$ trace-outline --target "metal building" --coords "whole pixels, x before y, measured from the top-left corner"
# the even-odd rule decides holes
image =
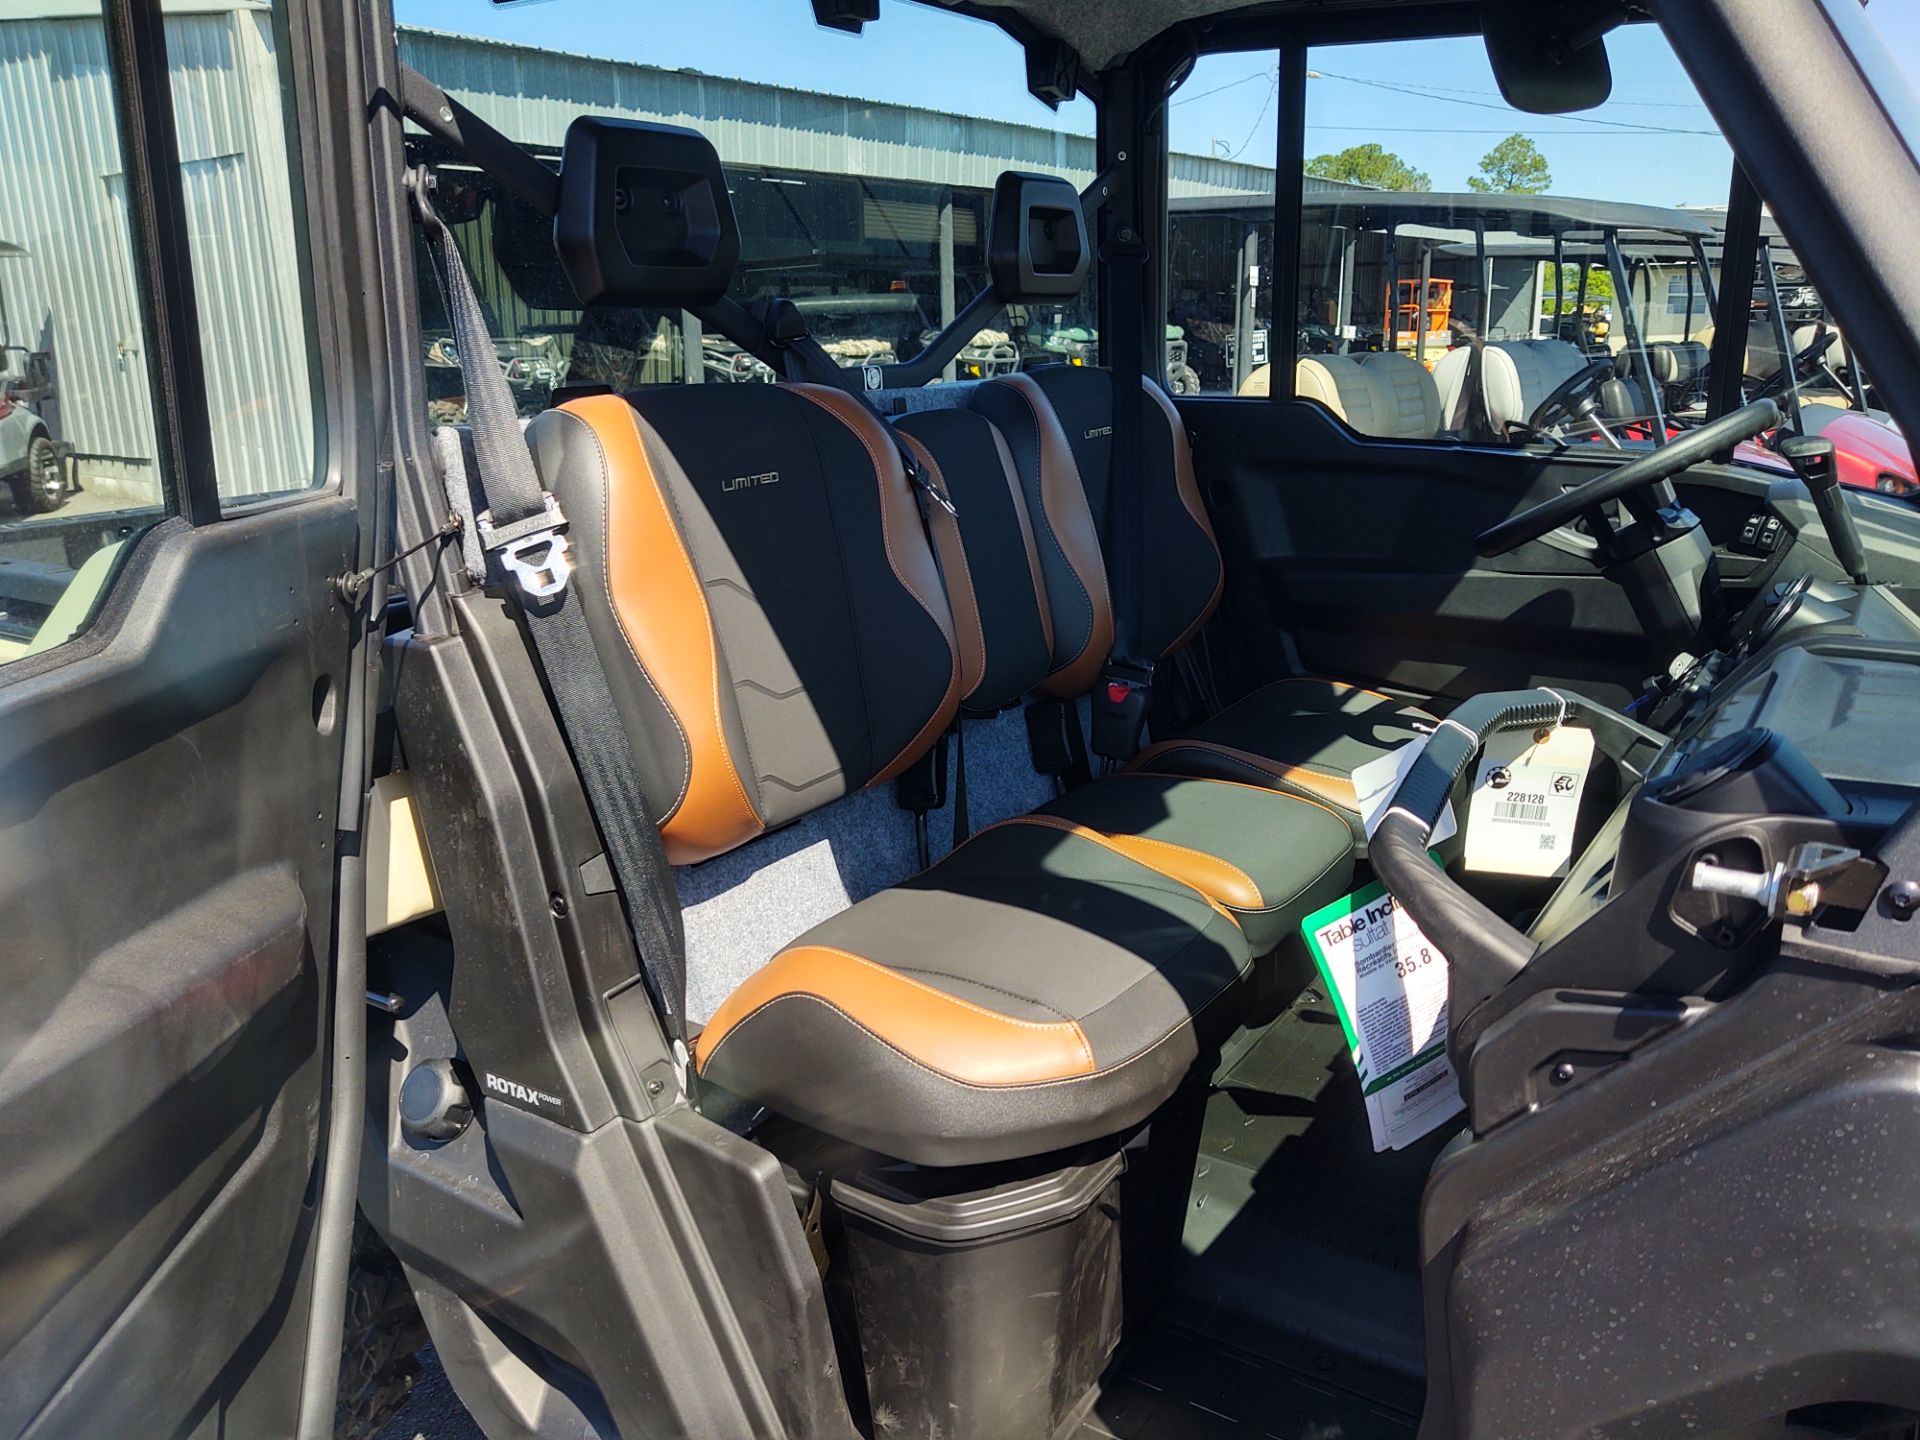
[[[85,484],[136,504],[157,500],[154,433],[104,32],[97,5],[25,0],[0,16],[0,236],[28,252],[0,262],[0,307],[8,362],[17,369],[27,351],[50,357],[57,399],[49,424],[79,452]],[[217,465],[222,493],[231,497],[304,485],[313,473],[314,439],[307,333],[294,243],[280,72],[271,5],[253,0],[187,0],[167,5],[166,27]]]

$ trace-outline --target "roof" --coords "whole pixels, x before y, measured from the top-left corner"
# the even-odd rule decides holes
[[[1438,27],[1447,33],[1457,32],[1461,5],[1455,0],[1260,0],[1260,4],[1239,0],[972,0],[977,13],[1013,12],[1033,28],[1069,43],[1087,67],[1096,71],[1107,67],[1168,28],[1181,22],[1228,15],[1256,17],[1328,19],[1374,15],[1389,11],[1401,16],[1423,9],[1456,22]]]
[[[1718,233],[1708,218],[1696,213],[1662,207],[1563,196],[1391,191],[1309,192],[1302,200],[1306,212],[1339,211],[1342,223],[1373,231],[1414,226],[1445,233],[1434,238],[1472,238],[1476,228],[1515,238],[1594,235],[1602,231],[1641,232],[1664,237],[1710,237]],[[1178,198],[1169,202],[1172,212],[1246,213],[1250,216],[1272,215],[1274,194],[1251,192],[1242,195]]]

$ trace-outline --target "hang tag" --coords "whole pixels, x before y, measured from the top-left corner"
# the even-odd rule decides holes
[[[1500,732],[1487,739],[1477,766],[1469,807],[1464,860],[1466,871],[1544,878],[1564,877],[1570,865],[1580,801],[1593,759],[1593,731],[1567,724],[1545,730]]]
[[[1338,1014],[1359,1078],[1375,1151],[1405,1148],[1465,1108],[1447,1053],[1449,970],[1447,958],[1378,881],[1307,917],[1300,927]]]
[[[1399,785],[1426,746],[1429,737],[1422,735],[1389,753],[1354,768],[1351,774],[1365,833],[1370,840],[1389,807]],[[1438,845],[1459,831],[1454,810],[1449,801],[1427,842]]]

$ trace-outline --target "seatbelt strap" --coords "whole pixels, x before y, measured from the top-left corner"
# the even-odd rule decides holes
[[[847,384],[848,374],[806,329],[804,319],[790,301],[778,300],[759,310],[769,340],[782,357],[788,381],[821,384],[850,394],[880,422],[901,459],[908,481],[915,493],[925,522],[929,525],[928,540],[932,547],[930,506],[937,505],[957,519],[957,509],[950,497],[936,488],[910,447],[863,390]]]
[[[1492,431],[1491,414],[1484,399],[1484,340],[1475,327],[1463,321],[1456,320],[1453,327],[1466,337],[1470,352],[1462,386],[1455,398],[1453,413],[1448,420],[1447,427],[1450,432],[1465,439],[1479,439]],[[1480,399],[1478,427],[1474,429],[1474,402]]]
[[[505,587],[516,599],[546,678],[564,735],[579,771],[637,947],[641,968],[668,1030],[683,1076],[691,1087],[685,1018],[686,986],[684,925],[670,866],[607,678],[572,586],[565,513],[540,484],[507,383],[459,248],[431,204],[425,170],[415,169],[407,181],[451,319],[465,389],[477,484],[484,503],[475,525],[487,582]]]
[[[1113,434],[1111,438],[1106,553],[1111,592],[1114,596],[1114,645],[1092,699],[1092,750],[1112,764],[1127,761],[1138,751],[1152,694],[1154,660],[1141,643],[1145,617],[1146,525],[1142,456],[1144,280],[1148,251],[1137,233],[1125,222],[1113,223],[1100,260],[1108,269],[1110,305],[1107,324],[1112,341]]]
[[[971,828],[966,785],[966,763],[964,739],[966,715],[963,711],[956,714],[953,726],[955,756],[952,789],[954,812],[951,846],[956,849],[971,837]]]

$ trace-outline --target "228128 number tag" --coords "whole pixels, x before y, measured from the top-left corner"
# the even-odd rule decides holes
[[[1570,867],[1580,801],[1592,762],[1594,739],[1591,730],[1562,724],[1551,729],[1499,732],[1486,741],[1479,761],[1469,805],[1464,861],[1468,871],[1546,878],[1562,877]]]

